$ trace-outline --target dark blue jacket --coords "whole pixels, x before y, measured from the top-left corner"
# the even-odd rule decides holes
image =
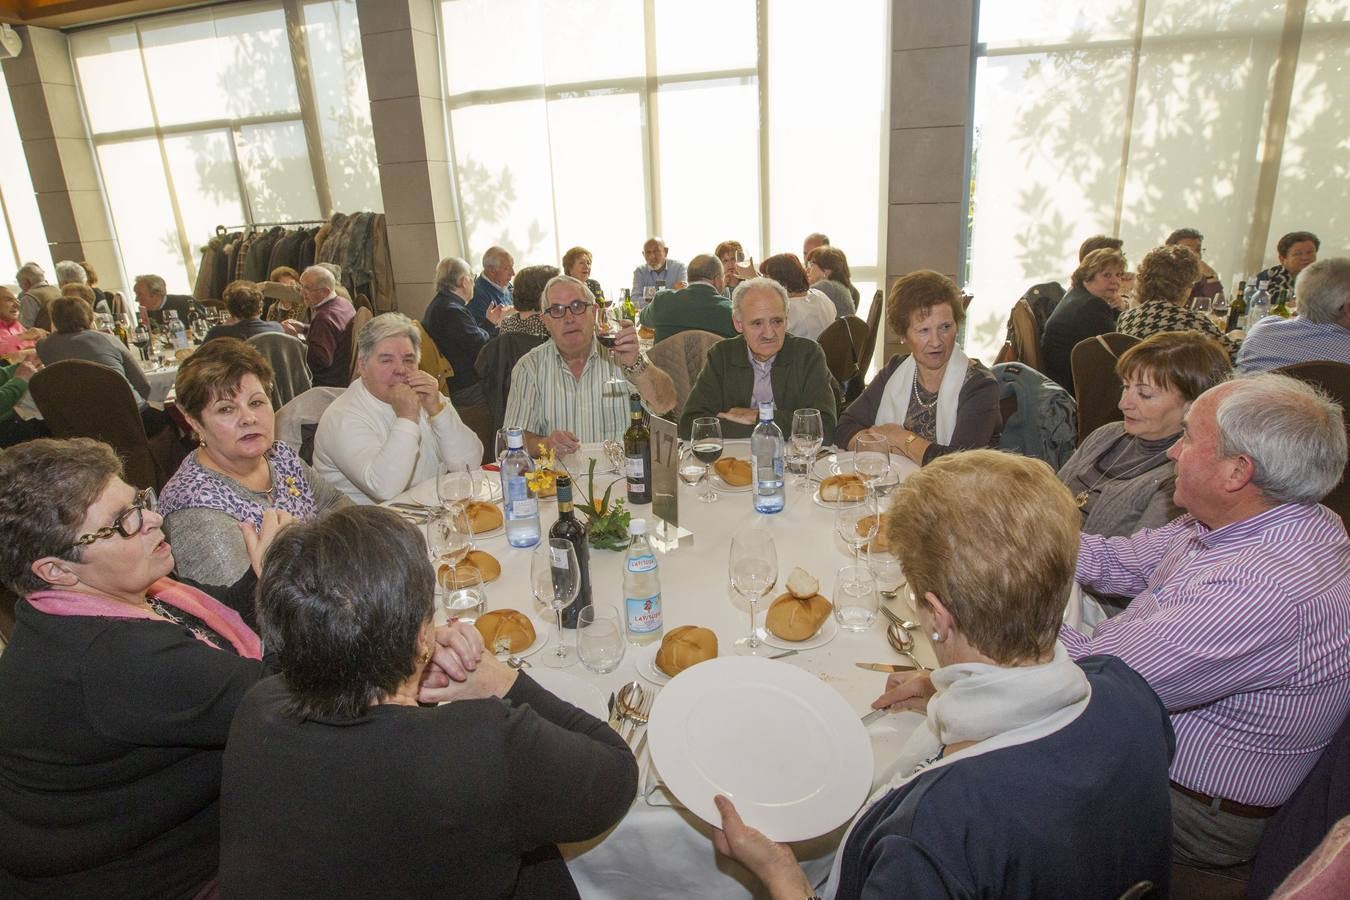
[[[479,353],[491,336],[488,331],[477,323],[474,316],[459,296],[446,292],[438,292],[427,307],[422,322],[424,328],[434,341],[442,356],[449,361],[455,373],[448,383],[452,395],[478,383],[479,377],[474,367]]]

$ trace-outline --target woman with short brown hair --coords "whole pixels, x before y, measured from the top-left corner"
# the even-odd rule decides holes
[[[51,302],[49,309],[55,332],[35,344],[39,359],[48,367],[67,360],[81,360],[102,365],[124,376],[133,390],[148,434],[158,433],[167,423],[167,417],[160,411],[149,408],[146,402],[152,391],[146,375],[127,347],[114,337],[92,329],[94,314],[91,306],[82,295],[91,292],[87,286],[71,284],[62,289],[70,292]]]
[[[586,284],[591,291],[597,301],[604,301],[603,291],[598,281],[590,277],[593,257],[590,251],[583,247],[577,246],[567,250],[562,259],[562,273],[570,276]]]
[[[1072,394],[1074,390],[1071,357],[1073,347],[1083,340],[1117,330],[1116,321],[1126,304],[1121,295],[1122,281],[1127,264],[1124,256],[1118,249],[1103,247],[1087,253],[1071,276],[1071,289],[1056,305],[1044,325],[1041,342],[1044,373]]]
[[[797,256],[791,252],[769,256],[760,263],[760,273],[776,281],[786,289],[789,298],[787,312],[788,319],[786,329],[790,334],[814,340],[833,322],[837,315],[834,304],[824,293],[811,287],[806,270]]]
[[[1189,309],[1191,288],[1199,274],[1199,258],[1189,248],[1179,245],[1158,247],[1149,252],[1139,264],[1136,289],[1137,305],[1121,314],[1116,325],[1116,331],[1142,338],[1164,331],[1192,331],[1208,335],[1219,341],[1231,357],[1237,354],[1240,344],[1227,336],[1205,314]]]
[[[212,326],[206,334],[203,343],[222,337],[232,337],[245,341],[258,334],[273,332],[284,333],[284,328],[277,322],[264,321],[261,317],[264,303],[263,293],[255,283],[243,280],[237,280],[227,285],[223,292],[223,299],[234,321],[229,323]]]
[[[839,316],[855,315],[859,304],[859,292],[851,281],[851,275],[845,254],[837,248],[825,245],[813,249],[807,256],[807,274],[812,287],[826,294],[835,305]]]

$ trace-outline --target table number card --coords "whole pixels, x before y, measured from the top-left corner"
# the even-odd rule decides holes
[[[674,422],[652,415],[649,426],[651,437],[653,502],[652,511],[655,521],[651,530],[653,541],[659,548],[668,551],[676,549],[682,543],[692,543],[692,533],[679,527],[678,508],[679,478],[678,471],[680,448],[677,426]]]

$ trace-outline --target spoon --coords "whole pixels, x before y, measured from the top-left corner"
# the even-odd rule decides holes
[[[622,692],[616,702],[616,706],[620,711],[621,719],[628,722],[630,726],[629,735],[624,741],[631,740],[632,735],[640,724],[639,719],[646,720],[643,712],[645,691],[641,684],[634,681],[631,685],[633,689],[626,698]]]
[[[633,691],[642,689],[638,682],[634,681],[624,684],[618,691],[611,714],[609,723],[617,732],[622,722],[627,719],[631,704],[631,699]]]
[[[923,671],[932,671],[929,667],[925,666],[913,655],[914,637],[898,623],[892,623],[887,628],[886,636],[888,642],[896,652],[909,658],[917,668]]]

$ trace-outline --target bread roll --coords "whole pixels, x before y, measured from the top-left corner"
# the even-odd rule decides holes
[[[662,672],[673,677],[691,666],[718,656],[718,646],[716,636],[711,630],[697,626],[682,626],[669,631],[663,639],[655,658],[656,667]]]
[[[789,641],[804,641],[814,636],[833,610],[832,603],[819,594],[801,600],[789,593],[785,593],[774,600],[766,615],[766,629],[777,637]]]
[[[866,491],[864,482],[857,476],[852,474],[837,474],[826,478],[822,481],[819,492],[822,501],[831,502],[837,502],[849,500],[861,500],[865,497]]]
[[[717,460],[713,465],[713,469],[725,484],[735,487],[747,486],[753,481],[753,469],[749,461],[742,459],[731,457]]]
[[[490,583],[501,576],[501,564],[489,553],[479,550],[471,550],[459,563],[453,566],[447,563],[443,563],[438,566],[437,573],[438,583],[442,588],[446,588],[450,572],[470,568],[476,568],[484,584]]]
[[[481,501],[469,501],[465,506],[471,525],[471,533],[480,534],[494,530],[504,524],[502,509],[494,504]]]
[[[488,651],[495,653],[502,652],[519,653],[533,644],[536,639],[535,629],[529,618],[521,612],[511,609],[503,609],[489,612],[477,618],[474,624],[482,636]]]
[[[640,339],[652,339],[655,337],[655,333],[654,329],[644,326],[640,326],[638,330],[638,335]]]
[[[785,585],[793,596],[799,599],[807,599],[819,593],[820,586],[818,580],[800,567],[795,567],[786,580]]]

